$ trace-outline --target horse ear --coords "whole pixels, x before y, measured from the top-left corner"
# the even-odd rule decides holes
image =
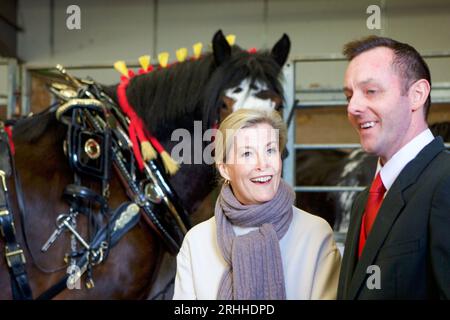
[[[212,41],[214,58],[217,65],[218,66],[220,65],[228,59],[231,55],[231,46],[230,46],[222,32],[222,30],[218,30],[215,34]]]
[[[283,34],[282,38],[275,44],[271,51],[271,55],[281,68],[285,63],[289,54],[291,43],[289,37],[285,34]]]

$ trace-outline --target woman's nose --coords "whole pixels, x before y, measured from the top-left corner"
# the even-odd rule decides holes
[[[261,169],[265,169],[267,167],[268,161],[267,156],[263,154],[259,154],[257,158],[257,168]]]

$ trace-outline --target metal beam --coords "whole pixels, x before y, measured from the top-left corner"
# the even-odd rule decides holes
[[[294,147],[297,150],[319,150],[338,149],[357,149],[361,148],[361,144],[349,143],[347,144],[295,144]]]
[[[295,186],[294,189],[295,192],[343,192],[347,191],[354,192],[358,192],[362,191],[367,187],[365,186]]]
[[[31,113],[31,92],[32,88],[31,75],[29,71],[24,64],[21,67],[21,109],[22,115],[27,115]]]
[[[295,166],[295,150],[292,148],[295,143],[295,132],[296,122],[295,117],[290,117],[291,112],[295,112],[294,100],[295,96],[295,91],[294,87],[295,79],[295,64],[291,62],[287,62],[283,69],[283,85],[285,96],[285,108],[283,114],[285,122],[291,121],[291,123],[287,123],[288,128],[287,133],[287,143],[286,147],[289,153],[288,157],[283,161],[283,178],[287,183],[293,187],[295,184],[294,170]]]
[[[329,54],[309,55],[300,55],[292,57],[292,61],[295,63],[301,63],[328,62],[347,61],[348,59],[343,55],[339,53],[333,53]],[[443,58],[450,58],[450,51],[434,51],[430,52],[421,54],[422,57],[426,59]]]
[[[8,72],[7,79],[7,103],[6,118],[9,119],[13,117],[14,111],[16,107],[16,103],[17,81],[17,72],[18,68],[17,64],[17,60],[12,58],[8,58],[10,59],[6,59]]]

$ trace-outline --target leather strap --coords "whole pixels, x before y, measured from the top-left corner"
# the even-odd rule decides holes
[[[25,257],[22,249],[17,240],[9,198],[7,183],[7,179],[11,177],[12,169],[12,159],[8,136],[4,129],[3,123],[0,123],[0,225],[5,244],[5,256],[10,274],[13,299],[18,300],[28,300],[32,299],[32,292],[29,283],[25,265]]]

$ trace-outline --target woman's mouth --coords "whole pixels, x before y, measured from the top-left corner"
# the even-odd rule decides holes
[[[273,176],[271,175],[264,175],[266,176],[261,176],[249,179],[251,181],[256,184],[267,184],[271,181]]]

